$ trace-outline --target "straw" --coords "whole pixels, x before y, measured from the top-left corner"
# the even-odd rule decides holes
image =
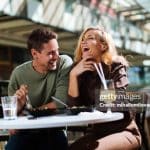
[[[103,78],[104,88],[104,89],[108,89],[106,82],[106,81],[103,70],[101,63],[99,63],[99,67]]]
[[[103,70],[101,63],[98,64],[100,69],[100,71],[98,68],[96,62],[94,65],[101,80],[103,84],[105,90],[108,90],[107,83],[106,85],[106,81]],[[112,114],[111,110],[112,109],[108,107],[107,112],[108,115],[111,115]]]
[[[98,68],[96,63],[94,63],[94,65],[99,76],[101,80],[104,87],[104,89],[109,89],[107,87],[105,78],[102,76],[102,72],[101,74]]]
[[[98,64],[103,78],[105,79],[104,73],[102,67],[101,63]]]

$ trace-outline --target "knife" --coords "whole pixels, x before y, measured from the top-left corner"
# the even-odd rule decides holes
[[[68,105],[63,102],[59,99],[53,96],[51,96],[52,99],[57,102],[65,106],[66,107],[70,107]]]

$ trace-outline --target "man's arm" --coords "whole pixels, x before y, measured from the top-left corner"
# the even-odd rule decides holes
[[[58,72],[56,80],[55,91],[54,95],[51,95],[61,100],[65,103],[66,103],[68,95],[68,86],[69,74],[72,64],[72,60],[69,56],[63,55],[60,61],[59,68],[58,67]],[[50,102],[39,107],[40,108],[42,109],[47,108],[54,109],[62,107],[64,107],[63,105],[55,101],[52,100],[54,99],[50,99]]]
[[[67,103],[68,97],[68,87],[69,79],[69,75],[73,62],[71,58],[65,55],[63,55],[63,63],[60,65],[58,75],[56,82],[56,90],[54,96],[55,97],[61,100],[62,102]],[[63,105],[57,102],[56,103],[57,107],[64,107]]]

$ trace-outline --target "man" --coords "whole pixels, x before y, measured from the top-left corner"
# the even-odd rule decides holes
[[[18,99],[18,113],[20,114],[26,106],[28,100],[33,108],[52,108],[64,107],[60,104],[56,103],[52,100],[51,96],[57,97],[63,101],[67,100],[68,80],[68,75],[70,68],[72,64],[72,59],[66,55],[59,55],[59,46],[57,41],[57,37],[56,33],[52,32],[45,28],[40,28],[33,31],[30,35],[28,39],[27,44],[32,56],[32,61],[26,62],[15,68],[11,75],[10,82],[8,88],[8,95],[17,95]],[[63,149],[67,149],[67,141],[65,136],[62,130],[50,129],[42,129],[40,130],[24,130],[16,131],[10,138],[6,146],[6,150],[21,150],[34,149],[38,150],[49,149],[55,150]]]

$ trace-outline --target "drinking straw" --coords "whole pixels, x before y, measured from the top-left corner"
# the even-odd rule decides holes
[[[107,86],[106,81],[104,77],[100,71],[99,70],[96,63],[94,63],[94,65],[99,76],[101,80],[104,87],[104,89],[108,89]],[[102,68],[101,67],[101,69],[102,69]]]
[[[108,89],[106,82],[106,81],[103,70],[101,63],[97,64],[99,65],[100,71],[103,78],[103,81],[105,85],[104,88],[105,89]],[[106,87],[107,88],[105,88],[105,87]]]

